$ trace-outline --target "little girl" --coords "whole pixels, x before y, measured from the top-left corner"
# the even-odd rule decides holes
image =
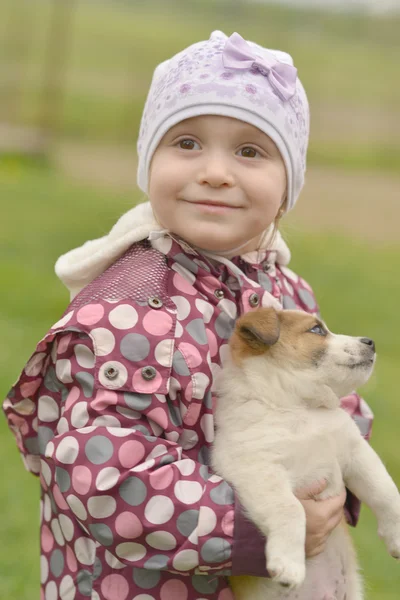
[[[246,518],[231,486],[209,470],[209,452],[214,436],[215,378],[221,368],[235,319],[246,311],[269,305],[317,313],[318,308],[310,286],[287,267],[291,254],[277,230],[279,218],[293,207],[303,186],[309,125],[307,99],[289,55],[247,42],[237,33],[228,38],[217,30],[208,40],[194,44],[156,68],[143,114],[138,145],[138,183],[150,200],[125,213],[107,236],[87,243],[57,260],[56,271],[71,291],[72,301],[62,317],[43,338],[3,405],[27,469],[41,478],[41,599],[84,600],[232,600],[228,576],[234,574],[266,576],[263,537]],[[341,518],[345,496],[317,502],[311,497],[324,489],[324,482],[316,482],[315,489],[298,491],[307,514],[307,556],[321,553],[326,538]],[[344,600],[345,564],[326,565],[312,600],[334,597]],[[371,416],[362,400],[355,394],[342,402],[368,437]],[[348,496],[347,519],[354,524],[358,514],[358,501]]]

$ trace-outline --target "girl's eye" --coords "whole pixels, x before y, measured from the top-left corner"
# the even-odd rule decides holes
[[[180,148],[186,150],[191,150],[198,149],[200,148],[198,143],[191,139],[183,139],[178,142],[179,149]]]
[[[312,333],[322,336],[326,336],[327,334],[326,330],[320,325],[316,325],[310,329],[309,332]]]
[[[242,157],[249,158],[256,158],[258,155],[259,157],[259,152],[252,147],[243,147],[239,152]]]

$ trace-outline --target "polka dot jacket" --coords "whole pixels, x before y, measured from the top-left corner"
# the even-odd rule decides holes
[[[263,260],[255,265],[239,257],[232,260],[235,268],[209,260],[167,236],[151,244],[147,241],[135,244],[120,259],[78,294],[65,313],[41,341],[3,405],[27,469],[41,478],[41,598],[45,600],[205,600],[232,600],[227,574],[265,575],[264,539],[245,517],[231,487],[209,469],[209,453],[214,435],[213,407],[215,402],[213,380],[220,369],[236,317],[263,304],[264,296],[270,294],[286,308],[296,307],[315,314],[319,311],[309,284],[288,269],[275,263],[273,252],[266,252]],[[367,438],[372,418],[362,400],[354,394],[343,401],[344,407],[353,415]],[[358,501],[350,496],[348,518],[357,521]]]

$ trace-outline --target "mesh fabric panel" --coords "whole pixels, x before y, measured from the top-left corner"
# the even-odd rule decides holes
[[[130,247],[120,258],[82,290],[73,300],[67,310],[75,309],[97,300],[115,300],[130,299],[140,303],[147,304],[149,298],[158,297],[165,307],[174,309],[175,306],[168,295],[168,269],[165,256],[151,246],[150,242],[146,240]]]

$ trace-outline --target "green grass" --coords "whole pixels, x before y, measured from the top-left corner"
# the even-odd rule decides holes
[[[111,226],[119,214],[139,198],[97,191],[76,185],[44,167],[32,166],[14,160],[0,166],[0,191],[6,201],[0,224],[0,276],[4,289],[1,302],[0,325],[3,342],[0,348],[0,391],[3,398],[38,341],[64,309],[68,301],[66,291],[53,275],[53,264],[59,254],[91,238],[103,235]],[[286,236],[294,256],[291,266],[311,282],[317,294],[323,315],[332,330],[372,337],[376,342],[379,356],[375,375],[362,392],[377,416],[372,441],[396,481],[400,483],[400,463],[397,443],[400,408],[398,400],[398,359],[400,355],[398,301],[400,294],[400,245],[374,247],[333,236],[320,236],[307,232],[299,232],[288,226]],[[0,501],[4,516],[0,523],[0,597],[9,600],[30,600],[38,596],[38,523],[39,505],[37,481],[24,471],[15,445],[4,419],[0,419],[0,447],[2,451],[3,484],[0,488]],[[397,600],[400,581],[400,566],[388,555],[377,537],[375,520],[364,506],[360,524],[354,532],[369,591],[366,600]]]
[[[212,0],[166,0],[94,2],[75,0],[75,10],[69,11],[69,3],[57,3],[63,22],[72,24],[70,28],[61,29],[57,38],[64,39],[67,50],[65,69],[56,67],[57,77],[66,84],[66,93],[62,100],[62,117],[58,126],[60,135],[84,140],[135,142],[141,112],[154,67],[160,62],[195,41],[207,38],[213,29],[222,29],[228,34],[237,30],[245,37],[270,47],[285,49],[293,55],[312,107],[327,107],[327,120],[332,108],[340,113],[342,107],[367,110],[365,128],[369,127],[368,108],[375,114],[393,113],[393,120],[399,117],[400,91],[400,78],[395,76],[398,71],[398,45],[399,17],[379,18],[360,15],[336,14],[227,0],[216,2]],[[42,83],[49,54],[46,50],[48,28],[52,17],[50,0],[3,0],[0,9],[0,69],[6,69],[0,102],[0,118],[32,125],[42,118]],[[388,168],[398,171],[400,164],[400,146],[397,135],[390,144],[379,134],[373,134],[368,144],[358,142],[347,117],[333,152],[330,148],[330,140],[321,123],[318,131],[312,130],[312,148],[309,164],[329,161],[341,165],[348,163],[359,168]],[[57,56],[54,48],[49,56]]]

